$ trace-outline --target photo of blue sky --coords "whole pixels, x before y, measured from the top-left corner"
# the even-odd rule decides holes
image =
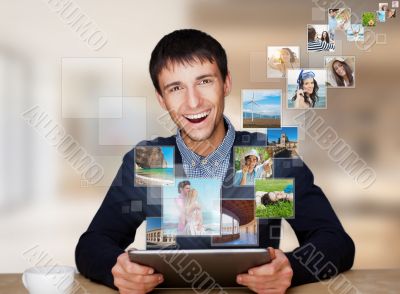
[[[253,118],[279,118],[280,120],[281,112],[282,94],[281,90],[275,89],[266,89],[264,90],[243,90],[242,97],[242,108],[243,118],[251,118],[251,114],[253,111]],[[256,104],[252,105],[253,100]],[[254,93],[254,99],[252,98]]]
[[[146,226],[146,231],[151,231],[155,229],[161,229],[162,218],[158,217],[149,217],[151,218],[146,218],[147,223]]]
[[[174,166],[174,147],[170,146],[162,146],[161,149],[165,159],[167,163],[167,168],[173,168]]]
[[[280,138],[282,133],[285,133],[289,140],[289,141],[296,142],[298,141],[298,128],[296,127],[283,127],[279,129],[267,129],[267,136],[268,142],[273,142],[273,141],[277,142],[279,138]]]

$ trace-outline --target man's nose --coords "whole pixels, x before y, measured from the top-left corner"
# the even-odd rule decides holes
[[[194,87],[190,87],[187,92],[187,98],[188,104],[191,108],[195,108],[198,107],[201,101],[201,98],[200,93],[198,93]]]

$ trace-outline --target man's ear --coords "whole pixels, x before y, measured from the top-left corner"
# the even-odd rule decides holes
[[[157,99],[161,107],[165,110],[167,110],[166,107],[164,99],[158,91],[156,89],[156,93],[155,91]]]
[[[225,97],[229,95],[231,90],[232,84],[231,75],[229,71],[228,71],[227,75],[225,79],[224,86],[224,95]]]

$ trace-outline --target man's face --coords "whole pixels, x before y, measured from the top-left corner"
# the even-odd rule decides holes
[[[169,112],[172,119],[182,131],[182,136],[188,136],[192,141],[200,142],[211,138],[218,124],[223,124],[224,97],[229,94],[231,86],[230,74],[223,82],[218,66],[214,63],[197,61],[189,64],[174,63],[163,69],[159,75],[159,83],[162,95],[156,92],[159,103],[162,107]]]
[[[258,162],[258,161],[257,157],[253,155],[250,155],[246,157],[246,164],[249,168],[254,169]]]

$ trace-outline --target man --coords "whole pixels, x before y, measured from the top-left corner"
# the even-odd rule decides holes
[[[141,142],[140,145],[152,146],[175,145],[175,177],[195,177],[218,178],[223,181],[221,192],[222,198],[233,198],[238,195],[254,195],[254,188],[233,186],[234,169],[232,163],[233,146],[266,146],[266,135],[246,132],[236,132],[227,118],[223,116],[224,106],[224,99],[231,91],[231,76],[228,70],[225,51],[215,39],[205,33],[195,30],[178,30],[163,37],[152,52],[150,63],[150,72],[158,101],[163,108],[167,110],[179,129],[176,136]],[[284,293],[289,286],[312,282],[329,277],[352,266],[354,255],[354,245],[351,239],[345,232],[321,189],[314,185],[312,172],[299,160],[279,161],[275,166],[275,177],[295,178],[296,204],[296,218],[288,220],[298,237],[301,248],[293,252],[285,253],[278,249],[269,250],[274,257],[273,262],[249,270],[247,274],[238,275],[237,282],[256,292],[269,293]],[[135,187],[133,181],[134,175],[133,150],[125,155],[122,165],[102,204],[86,232],[81,236],[76,249],[76,263],[80,272],[93,280],[118,289],[122,293],[145,293],[150,291],[164,280],[161,274],[155,274],[153,269],[130,262],[127,253],[123,250],[133,242],[137,227],[148,217],[161,215],[161,205],[152,205],[147,197],[161,196],[161,189]],[[259,220],[259,247],[279,248],[279,234],[280,220]],[[180,249],[211,248],[211,237],[199,237],[176,237]],[[310,246],[318,259],[310,262]],[[326,264],[333,266],[337,270],[323,271]],[[312,270],[306,266],[307,262],[313,266]],[[138,210],[138,203],[142,204]]]
[[[328,20],[328,25],[329,37],[332,42],[335,40],[335,31],[337,27],[337,13],[339,9],[329,9],[328,12],[329,15]]]
[[[267,159],[264,163],[258,164],[260,160],[260,157],[258,153],[255,149],[252,149],[243,155],[245,162],[241,170],[237,171],[235,174],[234,185],[254,185],[256,178],[269,177],[273,174],[271,168],[272,162],[271,158]]]
[[[178,191],[179,195],[178,196],[175,200],[179,213],[178,234],[184,234],[185,232],[186,219],[185,214],[185,197],[187,197],[189,192],[190,192],[190,181],[183,181],[178,184]]]

